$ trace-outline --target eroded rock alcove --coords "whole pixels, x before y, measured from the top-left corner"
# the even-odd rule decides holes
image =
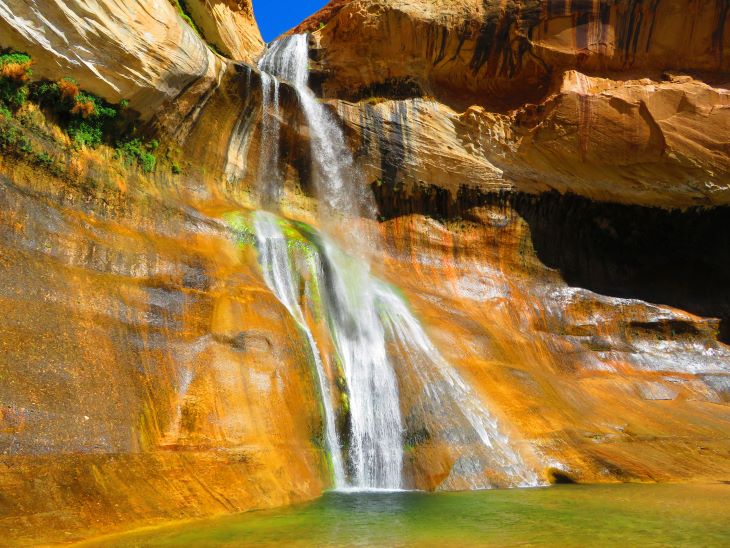
[[[361,235],[383,242],[370,264],[375,275],[398,288],[436,349],[475,390],[542,480],[593,482],[727,479],[730,468],[729,230],[730,226],[730,20],[726,0],[654,1],[335,0],[293,32],[307,35],[309,81],[345,134],[361,189],[373,195],[378,214],[358,225]],[[247,227],[234,220],[260,207],[262,142],[266,79],[255,64],[265,50],[249,2],[112,1],[0,1],[0,49],[28,55],[32,73],[3,71],[15,90],[30,85],[27,99],[0,112],[0,518],[11,539],[28,542],[66,541],[163,521],[282,505],[315,497],[332,484],[320,390],[300,325],[267,285]],[[285,183],[276,211],[290,220],[323,229],[310,148],[313,137],[293,83],[281,82],[277,166]],[[404,482],[427,490],[461,486],[458,454],[419,427],[406,424]],[[77,139],[86,103],[116,111],[115,120],[93,145]],[[67,82],[78,87],[61,111],[42,95],[40,85]],[[407,374],[400,373],[403,401],[412,401]]]

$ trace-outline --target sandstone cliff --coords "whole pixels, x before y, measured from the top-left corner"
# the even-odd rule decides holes
[[[249,2],[186,2],[193,20],[181,9],[178,1],[150,0],[127,2],[88,2],[79,0],[71,2],[0,2],[0,28],[2,32],[2,47],[23,51],[33,56],[35,76],[55,80],[69,76],[83,83],[87,89],[113,102],[127,100],[146,120],[176,100],[185,110],[179,114],[184,117],[225,69],[226,61],[212,51],[210,44],[228,57],[252,62],[264,47]]]
[[[450,173],[455,167],[441,160],[466,152],[456,163],[458,172],[475,173],[475,177],[438,177],[438,185],[447,187],[493,185],[532,192],[554,189],[603,200],[670,207],[728,203],[728,133],[730,126],[727,85],[728,58],[724,38],[730,30],[724,2],[660,2],[655,4],[623,2],[509,2],[505,4],[467,0],[440,5],[384,0],[338,2],[303,26],[315,29],[321,66],[320,85],[325,95],[354,100],[370,98],[400,100],[421,97],[435,97],[426,116],[438,130],[461,142],[458,146],[433,141],[424,146],[414,140],[414,163],[440,164]],[[382,113],[398,125],[398,116],[392,113]],[[413,131],[415,140],[430,133]],[[391,108],[409,110],[409,102]]]
[[[665,69],[719,72],[729,69],[725,40],[728,30],[727,7],[723,1],[710,0],[669,2],[581,1],[510,1],[455,0],[428,3],[405,0],[354,0],[335,2],[301,27],[317,32],[323,49],[323,61],[332,75],[323,89],[331,94],[355,96],[401,84],[401,92],[417,89],[432,93],[446,102],[489,105],[503,108],[514,107],[542,97],[553,89],[554,79],[567,69],[577,69],[588,74],[628,72],[659,75]]]
[[[517,445],[531,448],[543,477],[591,481],[718,480],[730,471],[727,431],[730,420],[730,299],[725,287],[730,275],[730,111],[726,38],[730,32],[727,1],[633,2],[335,0],[300,28],[310,31],[311,82],[342,120],[364,181],[378,201],[379,219],[363,222],[362,232],[385,241],[374,271],[401,288],[439,350],[491,403]],[[31,54],[33,78],[68,78],[113,103],[127,98],[145,122],[141,136],[159,138],[158,163],[150,172],[120,160],[113,135],[99,148],[75,146],[54,117],[38,121],[44,105],[26,105],[1,122],[27,140],[10,142],[4,125],[0,159],[0,345],[0,488],[0,522],[11,539],[32,542],[77,539],[120,528],[281,504],[317,496],[330,482],[322,437],[322,416],[310,358],[295,322],[265,285],[253,246],[242,245],[230,215],[256,207],[263,94],[260,75],[252,65],[262,46],[247,2],[184,2],[196,32],[168,0],[54,2],[0,2],[0,46]],[[281,209],[290,218],[318,224],[309,141],[297,94],[285,82],[281,88],[281,170],[288,178]],[[409,481],[422,488],[446,488],[459,459],[448,446],[421,439],[408,450]]]
[[[185,5],[189,11],[192,18],[206,40],[225,56],[233,59],[254,62],[263,48],[263,41],[254,17],[252,5],[250,0],[186,0]]]

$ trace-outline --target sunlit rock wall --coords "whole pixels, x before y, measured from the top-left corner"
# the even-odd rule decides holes
[[[543,103],[522,108],[505,115],[474,106],[460,113],[432,99],[383,100],[353,104],[342,101],[335,106],[357,139],[370,182],[379,179],[391,186],[404,185],[407,190],[422,183],[435,185],[455,195],[461,187],[477,188],[483,191],[508,190],[536,193],[554,190],[573,193],[596,200],[670,208],[727,204],[730,199],[728,140],[730,125],[730,92],[690,78],[671,81],[630,80],[621,82],[587,77],[575,71],[569,71],[559,92],[552,95]]]
[[[168,0],[143,0],[128,2],[94,1],[88,2],[84,0],[24,2],[10,0],[0,3],[0,46],[26,52],[33,57],[35,76],[56,80],[69,76],[84,84],[88,90],[115,102],[125,99],[147,118],[163,105],[178,97],[186,88],[199,79],[213,80],[221,67],[221,63],[192,28],[185,24]]]
[[[424,5],[396,0],[361,0],[334,3],[302,26],[314,31],[315,82],[325,95],[360,101],[354,109],[344,105],[345,117],[366,142],[381,141],[381,164],[405,154],[403,176],[453,190],[459,186],[498,187],[537,192],[553,189],[607,201],[666,207],[726,204],[730,197],[728,143],[730,117],[725,36],[730,32],[730,22],[724,2],[660,2],[653,4],[626,2],[479,2],[467,0]],[[379,103],[425,97],[427,102]],[[394,138],[390,152],[382,139]]]
[[[68,531],[68,540],[125,526],[286,504],[315,496],[329,483],[329,472],[321,450],[321,418],[307,353],[299,343],[298,329],[264,285],[253,249],[239,250],[222,218],[222,211],[204,188],[196,187],[196,199],[180,198],[187,180],[163,175],[152,180],[115,168],[110,159],[90,159],[79,167],[83,177],[64,181],[5,158],[0,164],[1,287],[0,358],[0,484],[5,495],[0,502],[0,521],[13,538],[36,542],[56,539],[59,531]]]
[[[728,472],[727,442],[725,434],[729,419],[730,347],[718,341],[719,320],[705,319],[668,306],[651,304],[641,299],[608,295],[622,294],[602,287],[604,295],[584,288],[600,275],[600,272],[613,272],[609,279],[620,278],[620,271],[637,259],[614,264],[601,253],[576,257],[580,265],[591,263],[599,275],[592,279],[587,275],[568,286],[559,271],[548,268],[544,237],[551,239],[566,258],[575,251],[556,227],[562,217],[579,216],[580,201],[562,209],[560,202],[496,201],[478,207],[469,207],[450,219],[439,216],[437,208],[430,215],[401,214],[381,225],[388,249],[383,270],[390,279],[398,282],[449,362],[457,365],[491,402],[516,443],[528,444],[540,455],[539,463],[577,481],[717,479]],[[421,471],[424,477],[436,481],[451,470],[442,457],[428,461],[432,465]],[[694,305],[706,298],[702,284],[717,284],[696,273]],[[414,448],[413,460],[431,449],[427,442]],[[727,303],[718,287],[714,296],[727,310]],[[693,277],[670,281],[675,290]],[[551,221],[547,227],[539,223],[541,215]],[[658,286],[667,282],[658,275],[654,281]],[[727,266],[727,255],[719,259]]]
[[[225,164],[225,134],[221,153],[180,159],[186,173],[172,176],[169,165],[151,176],[121,162],[110,149],[87,150],[63,149],[52,121],[36,127],[32,146],[53,157],[61,172],[41,169],[11,152],[0,157],[1,336],[0,369],[0,487],[0,520],[9,540],[31,543],[82,538],[120,528],[291,503],[316,496],[331,482],[322,447],[318,397],[307,356],[298,343],[298,330],[262,282],[255,252],[238,248],[222,215],[243,206],[215,176],[205,176],[207,164],[216,168],[215,157]],[[33,57],[33,78],[73,78],[84,88],[114,102],[125,98],[171,144],[166,149],[175,153],[182,144],[211,143],[211,116],[220,117],[225,100],[231,101],[231,127],[248,92],[236,78],[242,67],[216,55],[167,1],[135,2],[6,3],[0,7],[0,46],[27,52]],[[262,44],[242,35],[237,56],[253,60]],[[207,122],[196,123],[204,110]]]
[[[543,2],[447,2],[427,4],[389,0],[334,1],[298,29],[312,32],[313,84],[329,97],[350,136],[366,181],[375,193],[392,259],[387,276],[402,285],[449,358],[471,374],[521,437],[543,447],[545,460],[572,477],[594,481],[605,477],[666,479],[715,477],[727,467],[723,429],[727,427],[728,337],[730,307],[722,281],[730,275],[728,248],[730,173],[726,35],[730,21],[725,3]],[[438,484],[438,457],[422,476]],[[705,462],[705,471],[687,463]]]
[[[553,77],[572,67],[588,74],[633,71],[657,73],[666,70],[727,71],[729,61],[725,51],[728,32],[728,6],[721,0],[662,2],[532,0],[497,2],[489,0],[450,0],[442,2],[414,2],[407,0],[353,0],[335,2],[301,26],[318,35],[322,49],[322,59],[330,77],[325,79],[324,92],[341,96],[370,96],[395,88],[400,93],[432,93],[444,102],[466,105],[479,104],[496,108],[513,108],[542,97],[552,89]]]
[[[254,62],[264,47],[263,41],[259,30],[254,18],[253,8],[250,0],[186,0],[185,4],[197,26],[205,39],[224,55],[235,60]]]
[[[312,81],[339,114],[363,176],[379,204],[380,219],[364,228],[385,238],[373,269],[402,289],[439,350],[476,387],[518,447],[534,449],[535,465],[545,478],[582,481],[727,479],[730,382],[728,276],[728,209],[728,186],[727,9],[724,2],[422,2],[359,0],[333,3],[310,22]],[[32,53],[37,77],[72,77],[113,102],[126,97],[170,146],[184,173],[144,176],[104,151],[53,150],[67,168],[58,176],[5,155],[0,158],[0,488],[0,523],[12,538],[33,542],[70,540],[120,528],[298,501],[318,495],[331,482],[321,437],[322,417],[308,354],[295,324],[265,287],[253,248],[238,246],[224,214],[256,205],[262,87],[255,68],[218,57],[166,1],[148,2],[0,2],[0,45]],[[309,139],[293,90],[282,84],[281,171],[287,175],[283,213],[310,222],[316,218],[316,189],[310,167]],[[210,20],[187,1],[206,39],[229,56],[251,62],[261,44],[234,2],[208,3]],[[449,487],[458,459],[449,448],[419,438],[406,455],[409,480],[424,488]]]

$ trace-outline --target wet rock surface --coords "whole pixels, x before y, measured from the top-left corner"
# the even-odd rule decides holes
[[[356,158],[356,174],[375,196],[380,217],[362,223],[361,235],[385,242],[372,261],[374,274],[400,289],[435,347],[487,403],[517,449],[524,448],[546,481],[717,481],[730,472],[730,351],[728,346],[729,110],[726,2],[537,2],[355,0],[333,2],[309,22],[311,81],[340,121]],[[40,168],[15,154],[0,155],[0,492],[0,522],[13,540],[35,543],[78,539],[121,528],[284,504],[315,497],[331,483],[323,437],[323,415],[309,351],[296,324],[265,283],[249,233],[231,228],[229,213],[256,208],[261,159],[262,79],[253,62],[261,50],[246,2],[188,2],[205,40],[185,24],[168,1],[116,4],[100,2],[0,3],[1,45],[32,53],[36,77],[73,77],[110,100],[128,98],[181,163],[175,176],[161,167],[152,175],[119,163],[110,150],[46,150],[64,161],[61,173]],[[296,89],[282,82],[278,169],[286,180],[279,209],[287,217],[316,225],[318,205],[308,130]],[[455,450],[458,432],[431,432],[405,412],[404,466],[409,484],[428,489],[460,488],[479,463]],[[417,380],[400,371],[404,409],[418,401]],[[232,60],[210,51],[208,40]]]

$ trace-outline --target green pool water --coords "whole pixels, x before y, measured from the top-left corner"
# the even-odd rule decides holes
[[[97,541],[98,546],[420,546],[456,547],[522,545],[601,546],[730,546],[730,485],[652,485],[626,484],[605,486],[560,486],[538,489],[427,494],[414,492],[358,494],[327,493],[317,501],[274,511],[257,511],[224,518],[129,534]]]

